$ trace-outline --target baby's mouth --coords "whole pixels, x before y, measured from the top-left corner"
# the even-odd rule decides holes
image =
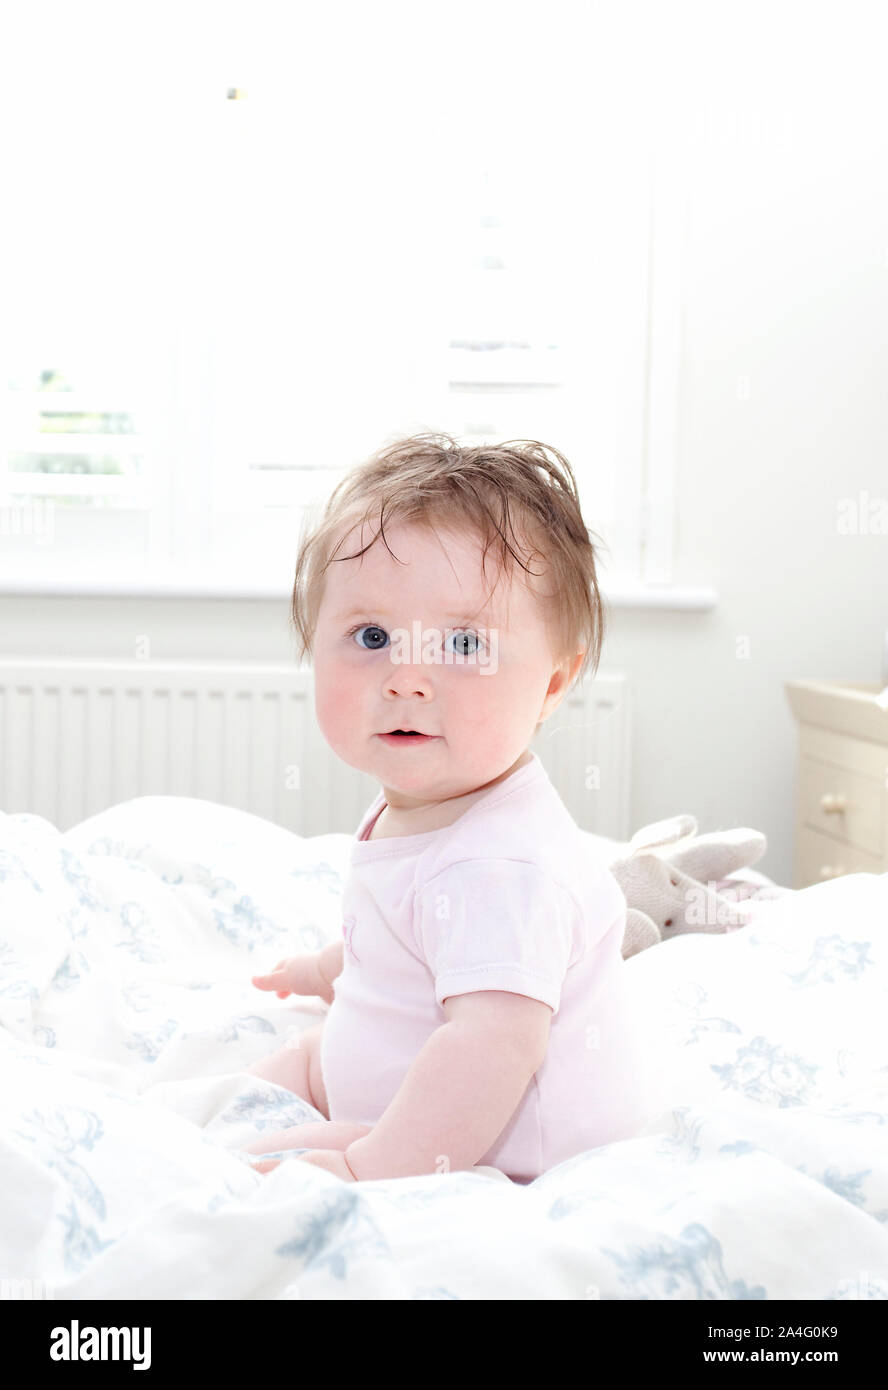
[[[397,729],[386,733],[382,733],[378,736],[391,746],[400,746],[423,745],[435,740],[436,736],[426,734],[413,730]]]

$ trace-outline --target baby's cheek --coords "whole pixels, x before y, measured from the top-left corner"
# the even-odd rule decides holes
[[[361,706],[360,684],[350,671],[325,664],[315,669],[315,707],[319,726],[323,735],[333,747],[348,742],[349,734],[361,728],[360,710]]]
[[[454,719],[454,705],[448,701],[449,726],[458,730],[458,736],[473,748],[482,749],[496,760],[509,754],[514,742],[514,709],[505,689],[497,689],[490,683],[495,677],[477,677],[470,688],[467,682],[459,694],[459,715]]]
[[[522,690],[518,683],[499,671],[485,674],[480,671],[475,674],[471,687],[466,683],[461,693],[464,699],[467,716],[471,721],[501,726],[521,717],[522,709]]]

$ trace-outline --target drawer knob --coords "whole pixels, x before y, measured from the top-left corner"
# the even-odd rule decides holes
[[[841,794],[826,793],[821,798],[821,809],[825,814],[843,813],[846,808],[846,797]]]
[[[820,867],[820,879],[830,879],[842,876],[845,872],[844,867],[834,867],[826,865]]]

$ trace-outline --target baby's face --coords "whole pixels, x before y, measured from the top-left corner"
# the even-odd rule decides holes
[[[389,803],[406,809],[467,794],[504,774],[526,751],[538,723],[557,707],[574,672],[556,665],[543,608],[537,595],[542,582],[515,566],[511,579],[502,574],[487,605],[485,601],[497,570],[496,546],[488,548],[486,581],[481,566],[483,543],[475,534],[403,524],[386,528],[385,535],[395,559],[380,537],[361,558],[334,560],[328,568],[313,646],[317,721],[328,743],[345,763],[370,774],[383,785]],[[351,556],[372,537],[373,530],[354,528],[336,553]],[[422,741],[381,737],[400,727],[433,736]],[[476,643],[466,633],[478,633],[487,643],[473,659],[466,655]],[[543,568],[537,555],[530,564],[534,572]],[[423,640],[412,643],[415,622]]]

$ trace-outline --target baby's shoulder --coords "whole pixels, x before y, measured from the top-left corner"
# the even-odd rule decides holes
[[[498,893],[502,897],[512,895],[529,900],[545,895],[552,897],[565,896],[579,901],[600,871],[595,866],[578,864],[562,854],[547,853],[538,846],[512,846],[498,852],[450,853],[435,852],[418,865],[415,880],[417,890],[445,886],[455,891]]]
[[[455,825],[453,833],[433,842],[419,854],[416,865],[417,887],[445,877],[455,884],[460,878],[477,883],[499,883],[502,892],[511,884],[526,891],[561,891],[574,897],[578,904],[610,888],[611,875],[605,852],[594,836],[580,829],[559,798],[544,784],[533,799],[524,799],[523,814],[508,813],[506,806],[462,817]]]

